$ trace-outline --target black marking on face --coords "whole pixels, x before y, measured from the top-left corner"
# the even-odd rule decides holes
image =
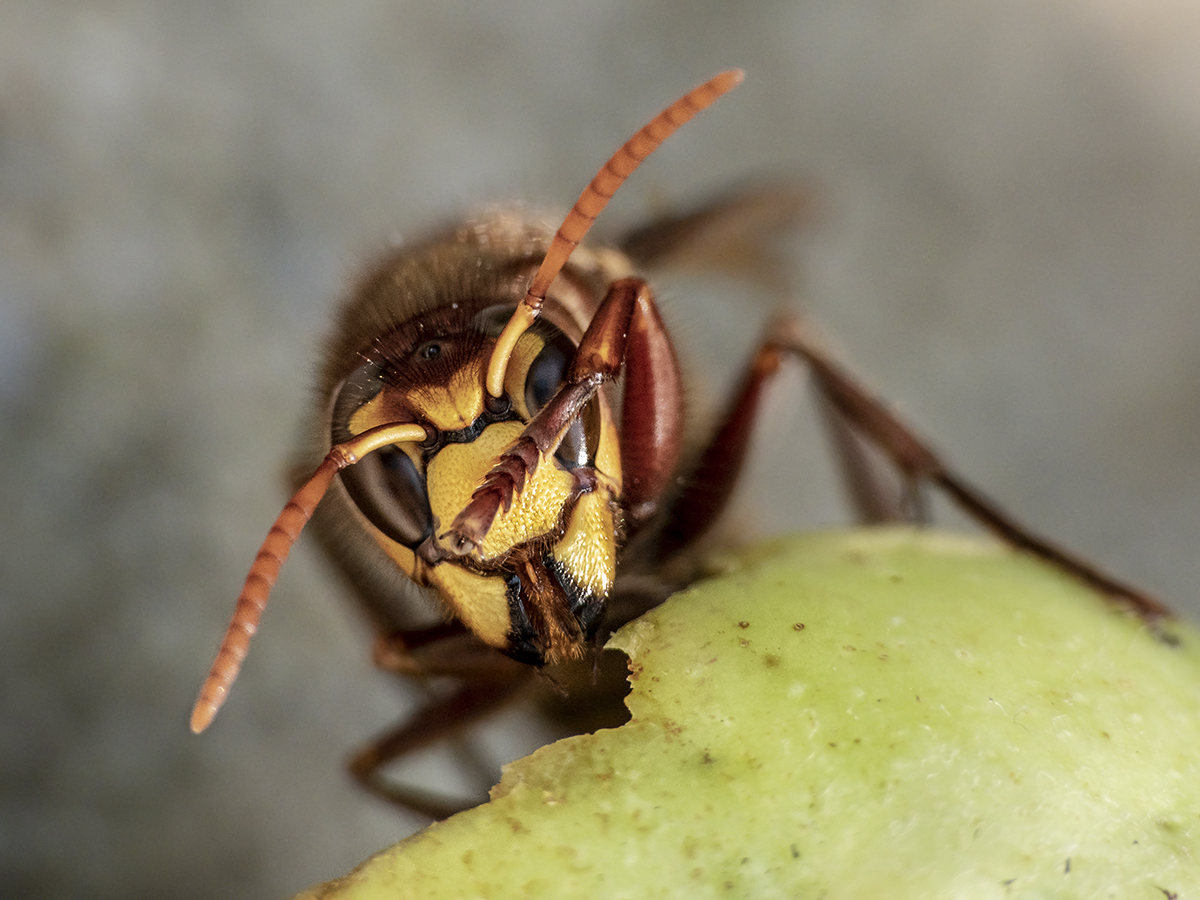
[[[520,576],[514,573],[507,581],[507,595],[510,619],[509,645],[505,654],[522,663],[538,666],[545,665],[546,637],[538,633],[532,622],[525,605],[526,590]],[[552,581],[551,589],[559,592],[566,602],[566,606],[577,623],[585,641],[590,639],[596,632],[603,612],[605,598],[580,587],[565,565],[553,557],[549,548],[541,555],[545,573]]]

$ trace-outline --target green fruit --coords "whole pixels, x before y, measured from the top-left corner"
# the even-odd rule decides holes
[[[561,741],[509,766],[491,802],[419,833],[304,897],[369,898],[507,897],[1004,898],[1188,897],[1200,889],[1200,634],[1190,627],[1170,624],[1176,647],[1066,575],[1000,546],[943,535],[886,530],[804,536],[727,558],[722,574],[678,595],[613,638],[633,661],[632,721],[623,727]]]

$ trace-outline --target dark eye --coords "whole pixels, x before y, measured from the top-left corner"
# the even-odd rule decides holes
[[[387,536],[406,546],[417,547],[432,531],[432,516],[424,477],[410,458],[396,447],[385,447],[366,456],[358,463],[341,471],[341,479],[351,499],[368,520]],[[334,444],[344,442],[352,436],[349,426],[351,418],[366,403],[375,397],[383,387],[383,372],[375,362],[366,362],[344,381],[333,404],[331,420],[331,437]]]
[[[563,383],[567,366],[575,351],[574,344],[555,328],[552,334],[544,333],[547,343],[534,359],[527,373],[525,387],[525,402],[531,414],[535,414],[552,399]],[[587,405],[578,419],[570,426],[554,457],[567,469],[594,464],[594,451],[598,437],[599,416],[597,402],[593,401]]]
[[[359,509],[385,535],[410,548],[415,548],[431,534],[433,522],[425,481],[410,458],[396,447],[386,447],[368,455],[355,465],[343,470],[341,477],[348,494]]]
[[[545,345],[532,362],[527,373],[525,385],[525,397],[526,405],[531,414],[536,414],[554,395],[563,382],[565,371],[569,357],[558,341]]]
[[[352,437],[348,429],[350,419],[363,406],[378,395],[384,385],[384,376],[382,368],[376,362],[368,361],[357,368],[338,388],[331,415],[332,423],[333,443],[339,443]]]

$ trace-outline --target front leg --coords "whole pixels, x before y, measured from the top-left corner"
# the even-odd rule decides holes
[[[937,487],[979,523],[1015,547],[1047,561],[1097,589],[1151,623],[1172,616],[1166,607],[1140,590],[1118,580],[1027,528],[953,470],[905,423],[833,359],[796,316],[785,316],[773,323],[747,371],[721,423],[669,507],[654,551],[663,559],[693,544],[711,525],[726,505],[748,452],[749,441],[766,393],[784,361],[790,357],[803,361],[812,372],[821,400],[833,418],[835,442],[850,453],[839,458],[859,511],[872,520],[893,518],[904,505],[884,496],[859,442],[873,445],[894,465],[909,493],[924,483]]]
[[[829,356],[799,319],[790,316],[775,324],[763,352],[792,354],[806,361],[823,397],[851,428],[885,452],[908,481],[929,483],[937,487],[979,523],[1015,547],[1043,559],[1092,586],[1150,623],[1173,616],[1168,608],[1139,589],[1114,578],[1087,561],[1026,527],[948,466],[916,433]]]
[[[523,672],[513,672],[510,677],[493,681],[462,681],[444,694],[432,697],[412,715],[356,752],[348,764],[349,771],[357,782],[372,793],[408,811],[433,820],[440,820],[485,801],[486,790],[494,781],[494,776],[483,775],[481,762],[467,751],[466,760],[470,769],[477,771],[481,789],[475,799],[453,798],[436,791],[384,777],[383,768],[391,762],[443,741],[458,742],[469,727],[503,707],[531,682],[528,668]]]

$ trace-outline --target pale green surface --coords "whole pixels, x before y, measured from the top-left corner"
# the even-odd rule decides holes
[[[637,662],[630,725],[560,742],[510,766],[493,802],[429,829],[375,858],[328,890],[342,900],[391,897],[950,897],[1163,898],[1164,889],[1192,897],[1200,880],[1200,638],[1191,627],[1172,627],[1183,643],[1176,649],[1157,641],[1136,621],[1109,611],[1091,592],[1035,561],[965,539],[886,531],[808,536],[773,545],[730,563],[728,574],[683,593],[616,636]]]

